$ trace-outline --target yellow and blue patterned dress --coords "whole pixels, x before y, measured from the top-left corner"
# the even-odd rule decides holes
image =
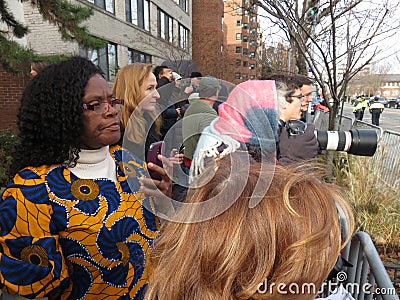
[[[140,183],[138,178],[146,174],[145,165],[128,152],[117,146],[110,148],[110,153],[116,163],[117,183],[107,179],[80,179],[67,169],[58,165],[25,168],[17,174],[4,191],[0,204],[0,286],[3,292],[13,294],[17,293],[28,298],[45,297],[52,299],[141,299],[149,277],[146,261],[153,239],[158,235],[159,225],[156,216],[143,206],[150,207],[150,200],[140,192]]]

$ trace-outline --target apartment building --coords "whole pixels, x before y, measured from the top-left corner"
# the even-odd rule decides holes
[[[212,75],[222,79],[236,84],[251,79],[257,78],[257,65],[256,61],[260,42],[259,27],[257,15],[257,5],[251,5],[250,0],[197,0],[193,2],[193,45],[192,56],[199,70],[204,74]]]
[[[251,4],[251,0],[224,0],[224,22],[226,50],[232,64],[229,65],[230,72],[228,77],[233,83],[237,83],[248,80],[256,79],[257,73],[257,64],[258,46],[260,42],[259,28],[259,24],[257,16],[257,4]]]
[[[18,14],[29,28],[30,32],[22,42],[40,55],[71,54],[86,56],[99,65],[105,73],[107,80],[112,81],[118,69],[127,64],[139,61],[151,63],[156,66],[167,60],[191,60],[192,17],[191,8],[192,0],[71,0],[72,3],[84,6],[93,6],[94,14],[87,22],[86,26],[92,35],[107,40],[107,46],[99,50],[83,49],[78,43],[63,41],[55,26],[44,21],[38,11],[27,2],[22,3],[8,0]]]

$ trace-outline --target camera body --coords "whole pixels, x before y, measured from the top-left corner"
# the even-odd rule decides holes
[[[318,141],[320,150],[344,151],[354,155],[365,156],[373,156],[377,148],[378,138],[375,130],[363,129],[354,129],[347,131],[328,131],[316,130],[315,134]],[[299,120],[290,120],[284,125],[289,134],[289,138],[294,138],[299,135],[303,134],[307,128],[307,124]]]

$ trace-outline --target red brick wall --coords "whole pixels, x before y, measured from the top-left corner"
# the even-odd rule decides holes
[[[224,5],[222,0],[194,0],[192,4],[192,10],[193,14],[192,19],[192,58],[195,62],[199,71],[204,75],[212,75],[218,78],[224,79],[224,71],[225,63],[221,47],[223,43],[222,18],[224,13]]]
[[[16,75],[5,71],[0,65],[0,127],[0,131],[4,131],[11,130],[15,132],[17,128],[16,124],[19,105],[23,90],[25,86],[29,79],[27,75],[20,74]]]

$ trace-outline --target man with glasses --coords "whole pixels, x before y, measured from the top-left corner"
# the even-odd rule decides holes
[[[310,122],[309,118],[310,118],[311,111],[308,113],[310,105],[311,105],[312,101],[312,95],[313,91],[312,86],[314,84],[312,80],[308,77],[303,75],[298,74],[296,75],[291,76],[291,80],[293,80],[300,88],[301,92],[304,97],[304,100],[301,106],[302,113],[301,120],[304,122]]]
[[[265,79],[269,80],[275,80],[278,92],[279,110],[279,120],[277,156],[280,165],[287,165],[311,160],[316,157],[319,151],[319,145],[315,135],[315,128],[313,124],[307,124],[300,121],[303,112],[302,108],[306,106],[307,100],[301,89],[302,85],[291,76],[283,75],[273,75]]]

